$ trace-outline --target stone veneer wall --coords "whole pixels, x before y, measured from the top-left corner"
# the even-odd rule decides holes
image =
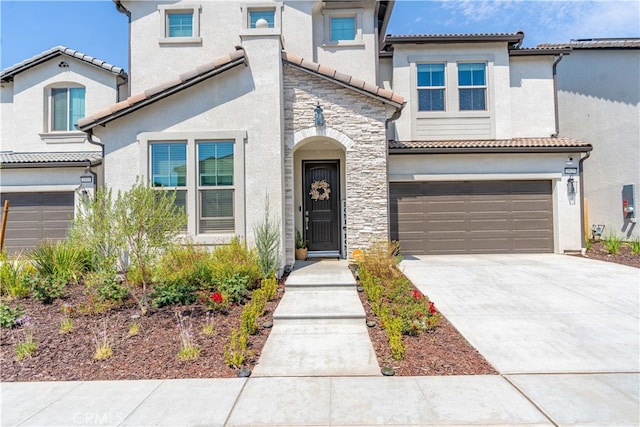
[[[324,111],[325,126],[345,135],[353,141],[352,146],[346,147],[346,165],[341,166],[345,170],[346,184],[347,233],[347,256],[350,257],[354,249],[367,247],[371,242],[388,239],[388,192],[387,169],[387,147],[385,127],[386,106],[381,102],[322,78],[314,76],[284,64],[285,167],[285,216],[287,265],[293,265],[295,227],[294,216],[294,179],[302,179],[293,175],[293,157],[294,133],[314,127],[314,109],[319,101]],[[318,129],[318,134],[322,134],[322,129]]]

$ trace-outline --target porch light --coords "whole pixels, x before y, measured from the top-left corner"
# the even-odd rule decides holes
[[[576,192],[576,185],[575,181],[573,177],[570,177],[568,180],[567,185],[568,189],[568,193],[571,197],[575,196]]]
[[[325,125],[324,124],[324,119],[323,110],[318,101],[317,105],[314,110],[315,114],[315,124],[317,127]]]

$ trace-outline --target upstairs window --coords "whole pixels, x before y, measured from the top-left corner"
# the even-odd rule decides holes
[[[77,121],[85,116],[85,88],[53,88],[51,91],[51,131],[75,131],[74,125]]]
[[[458,70],[459,106],[460,111],[479,110],[486,110],[486,63],[458,63]]]
[[[264,19],[267,23],[267,28],[275,28],[275,9],[266,10],[260,9],[257,10],[251,9],[249,11],[249,28],[254,29],[256,28],[256,24],[260,19]]]
[[[445,111],[445,64],[417,64],[417,78],[418,100],[418,111]]]
[[[168,12],[166,16],[167,20],[166,26],[167,30],[166,36],[170,38],[177,37],[193,37],[193,13],[173,12]]]
[[[355,40],[356,36],[356,16],[351,16],[349,17],[331,17],[331,41],[351,40]]]

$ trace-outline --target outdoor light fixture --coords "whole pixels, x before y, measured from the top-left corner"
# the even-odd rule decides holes
[[[315,114],[315,125],[319,127],[324,125],[324,119],[323,110],[318,101],[317,105],[314,110]]]
[[[570,177],[567,182],[568,192],[569,195],[571,196],[575,196],[576,192],[576,190],[575,181],[573,177]]]

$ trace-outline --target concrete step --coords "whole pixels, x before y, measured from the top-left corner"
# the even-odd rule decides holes
[[[296,320],[313,319],[317,320],[330,319],[335,320],[344,319],[365,320],[365,312],[355,289],[347,290],[316,290],[301,290],[293,292],[286,292],[275,311],[273,316],[274,324],[286,320]]]
[[[344,286],[355,285],[356,281],[348,267],[348,262],[345,260],[323,260],[318,262],[310,261],[296,261],[293,269],[290,273],[286,280],[285,287],[287,288],[299,286],[311,287],[316,286]]]

